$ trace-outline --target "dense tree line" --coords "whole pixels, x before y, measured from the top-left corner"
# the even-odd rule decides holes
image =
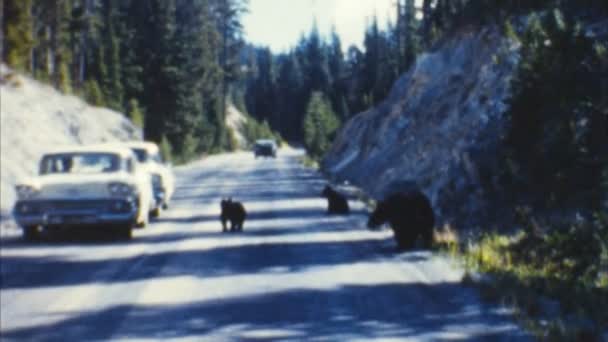
[[[601,38],[586,34],[584,27],[576,23],[576,18],[556,8],[539,15],[530,16],[527,30],[517,38],[522,43],[521,60],[515,77],[512,82],[513,92],[509,105],[510,128],[506,140],[507,164],[504,170],[509,170],[509,185],[543,194],[543,205],[554,206],[568,201],[598,209],[604,200],[608,200],[608,126],[608,37]]]
[[[363,49],[353,46],[345,48],[336,31],[323,38],[315,27],[287,53],[275,54],[267,48],[244,45],[240,17],[248,5],[245,0],[1,0],[2,16],[2,57],[9,65],[52,83],[63,92],[80,94],[93,104],[106,106],[129,113],[134,121],[141,122],[147,139],[162,142],[178,156],[187,158],[201,152],[229,148],[232,140],[223,124],[227,98],[260,121],[259,127],[270,127],[288,140],[303,142],[319,156],[324,152],[311,145],[311,136],[331,138],[337,128],[336,122],[345,122],[354,114],[376,105],[385,99],[396,79],[411,67],[419,53],[433,48],[437,42],[459,30],[475,26],[491,24],[500,25],[527,14],[555,9],[581,16],[598,16],[608,12],[607,2],[598,0],[423,0],[420,4],[414,0],[395,0],[396,21],[382,30],[374,17],[365,33]],[[306,128],[306,120],[311,108],[317,108],[328,127],[315,126],[320,132]],[[330,144],[317,141],[321,147]],[[265,128],[252,131],[269,131]]]
[[[417,42],[413,36],[405,36],[391,23],[386,31],[381,31],[375,18],[365,34],[364,51],[355,46],[344,49],[339,36],[334,30],[328,39],[322,37],[315,25],[309,34],[302,37],[298,43],[290,52],[274,55],[268,48],[248,46],[243,53],[247,72],[239,94],[242,98],[243,107],[256,118],[266,121],[287,139],[292,141],[311,142],[310,135],[323,136],[331,136],[338,127],[335,122],[345,122],[353,114],[377,104],[385,98],[394,82],[413,62],[418,51]],[[420,25],[414,13],[414,1],[406,0],[404,6],[399,6],[400,15],[398,25],[405,28],[416,28]],[[305,127],[305,118],[312,108],[323,108],[320,112],[327,114],[322,121],[330,123],[331,127],[322,127],[317,125],[322,132],[314,132]],[[307,148],[316,150],[315,155],[320,156],[329,145],[329,140],[321,150],[307,143]],[[325,102],[329,103],[327,108],[318,105]]]
[[[238,76],[237,58],[242,42],[242,29],[239,18],[246,8],[246,0],[3,0],[0,4],[2,8],[2,58],[12,67],[31,74],[38,79],[50,82],[63,92],[80,94],[94,105],[110,107],[130,114],[134,120],[143,123],[145,139],[165,143],[179,158],[188,158],[197,153],[229,147],[229,140],[224,124],[224,100],[228,84]]]
[[[287,139],[306,142],[307,131],[304,127],[304,120],[313,93],[318,92],[330,102],[332,112],[343,122],[352,115],[378,104],[386,98],[395,80],[410,68],[419,53],[433,48],[437,42],[459,30],[477,26],[492,24],[500,26],[511,19],[537,11],[544,11],[557,8],[584,16],[605,14],[608,10],[608,2],[596,0],[512,0],[508,1],[486,0],[424,0],[417,8],[415,0],[398,0],[395,4],[397,22],[388,24],[386,30],[380,30],[377,19],[373,18],[366,31],[362,50],[355,46],[348,47],[345,54],[339,36],[333,32],[328,39],[321,37],[316,28],[302,38],[291,51],[275,55],[265,47],[247,47],[242,61],[247,67],[246,81],[241,82],[240,103],[255,117],[268,122],[272,128],[278,131]]]

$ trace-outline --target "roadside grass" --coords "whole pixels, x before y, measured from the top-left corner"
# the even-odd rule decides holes
[[[477,241],[463,241],[456,232],[447,227],[435,233],[435,246],[462,260],[468,270],[462,282],[478,285],[484,298],[502,303],[515,309],[519,321],[539,339],[551,341],[601,341],[608,330],[608,215],[597,214],[593,220],[583,220],[567,227],[559,227],[546,231],[530,217],[526,217],[525,229],[512,237],[494,232],[483,234]]]
[[[305,155],[299,157],[299,160],[301,164],[305,167],[314,169],[316,170],[320,169],[320,166],[318,161],[311,157],[307,154],[303,154]]]

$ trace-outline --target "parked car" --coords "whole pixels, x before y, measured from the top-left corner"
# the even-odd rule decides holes
[[[256,158],[259,156],[264,156],[276,158],[277,149],[277,145],[275,141],[271,139],[260,139],[255,142],[253,150]]]
[[[111,230],[126,239],[131,239],[133,227],[143,227],[147,224],[150,207],[154,203],[148,173],[139,163],[136,156],[129,148],[103,145],[95,146],[79,146],[57,149],[43,155],[39,164],[39,175],[16,185],[17,199],[13,212],[16,221],[23,231],[23,235],[26,240],[36,239],[41,229],[52,230],[63,228],[74,228]]]
[[[161,209],[167,209],[174,191],[174,175],[170,164],[165,163],[160,153],[158,145],[152,142],[147,142],[137,141],[123,144],[133,150],[146,172],[150,175],[155,203],[150,212],[152,217],[159,217]]]

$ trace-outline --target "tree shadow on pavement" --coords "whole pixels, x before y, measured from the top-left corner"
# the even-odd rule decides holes
[[[455,283],[386,283],[367,285],[344,284],[328,289],[298,288],[260,294],[255,294],[174,305],[154,306],[119,305],[98,311],[71,312],[72,318],[52,324],[3,332],[3,337],[8,339],[46,341],[68,341],[122,339],[159,339],[182,338],[196,340],[273,340],[292,341],[329,340],[333,341],[378,339],[415,340],[517,341],[530,339],[510,321],[506,312],[480,304],[476,304],[477,299],[472,290]],[[395,305],[398,301],[406,305]]]
[[[368,241],[357,241],[329,242],[254,243],[250,244],[242,243],[226,246],[218,246],[203,250],[149,252],[144,257],[140,255],[110,259],[86,260],[74,260],[60,257],[2,256],[2,279],[0,289],[8,289],[69,286],[98,283],[109,284],[140,280],[150,280],[178,276],[193,276],[203,278],[230,275],[255,274],[265,269],[281,267],[290,272],[297,272],[308,267],[350,264],[359,261],[368,261],[375,256],[380,257],[376,252],[376,246]],[[100,276],[99,271],[112,268],[116,271]],[[65,272],[49,274],[48,270],[70,270]],[[175,258],[179,258],[179,262],[168,262]],[[130,266],[138,264],[136,268]]]

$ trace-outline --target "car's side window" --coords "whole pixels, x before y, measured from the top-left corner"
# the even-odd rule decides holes
[[[156,153],[152,155],[152,159],[156,162],[160,164],[164,163],[163,162],[163,159],[160,153]]]

